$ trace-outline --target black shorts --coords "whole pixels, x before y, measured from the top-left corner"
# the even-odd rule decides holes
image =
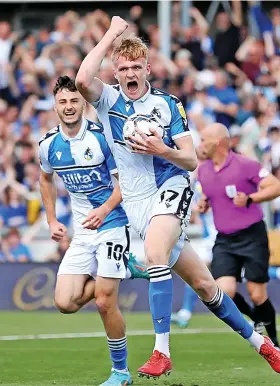
[[[264,221],[261,221],[241,231],[229,235],[218,233],[213,250],[213,260],[211,266],[212,274],[215,279],[226,276],[234,276],[239,281],[241,281],[241,272],[248,281],[259,283],[265,283],[269,281],[268,271],[269,265],[269,251],[268,238],[266,228]]]

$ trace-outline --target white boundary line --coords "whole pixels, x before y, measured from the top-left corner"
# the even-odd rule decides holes
[[[0,336],[0,341],[10,341],[33,340],[41,340],[58,339],[93,338],[102,338],[107,336],[105,332],[93,332],[95,333],[88,332],[83,333],[66,333],[46,334],[24,335],[16,335]],[[176,329],[171,331],[171,335],[182,335],[205,334],[214,334],[233,333],[234,331],[229,328],[225,327],[226,328],[194,328]],[[133,330],[131,331],[127,331],[126,336],[151,336],[155,335],[154,330]],[[280,326],[277,326],[277,331],[280,331]]]
[[[25,335],[20,335],[0,336],[0,341],[9,341],[28,340],[61,339],[84,338],[97,338],[106,337],[106,332],[95,332],[93,333],[69,333],[47,334]],[[174,330],[170,333],[173,335],[180,335],[203,334],[226,333],[234,332],[228,328],[203,328],[193,329],[187,328],[180,330]],[[127,336],[154,336],[154,330],[136,330],[134,331],[127,331]]]

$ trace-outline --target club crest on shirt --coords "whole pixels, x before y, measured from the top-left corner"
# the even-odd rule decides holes
[[[84,158],[88,161],[92,160],[93,156],[93,154],[92,150],[88,147],[85,152],[84,154]]]
[[[155,107],[154,107],[152,111],[151,110],[151,115],[155,116],[160,119],[161,118],[161,114],[159,109]]]

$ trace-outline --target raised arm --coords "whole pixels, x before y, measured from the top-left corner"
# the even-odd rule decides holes
[[[207,36],[209,29],[209,25],[206,19],[198,9],[194,7],[192,7],[190,11],[190,14],[194,19],[198,25],[200,29],[202,37]]]
[[[125,20],[115,15],[112,19],[110,27],[104,36],[101,40],[89,53],[85,58],[82,63],[78,72],[76,79],[76,85],[79,91],[86,100],[91,103],[98,100],[102,93],[103,88],[103,84],[101,80],[96,77],[100,68],[102,62],[108,51],[113,45],[114,41],[128,28],[128,24]]]
[[[244,42],[241,45],[237,51],[235,55],[236,59],[241,62],[245,61],[247,57],[248,51],[250,47],[256,40],[253,36],[248,36]]]
[[[263,33],[263,37],[265,49],[265,53],[268,58],[270,58],[274,56],[275,54],[275,48],[273,40],[273,36],[271,32],[270,31],[266,31]]]
[[[233,0],[232,3],[232,10],[231,19],[233,24],[237,27],[241,27],[242,25],[243,18],[242,17],[242,5],[240,0]]]

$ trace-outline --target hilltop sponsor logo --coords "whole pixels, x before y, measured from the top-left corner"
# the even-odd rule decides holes
[[[95,170],[92,170],[91,172],[87,174],[83,174],[79,172],[71,173],[59,173],[64,183],[68,189],[73,190],[86,190],[93,189],[97,186],[95,185],[96,181],[101,181],[101,178],[100,173]]]
[[[79,184],[86,184],[91,183],[93,179],[92,179],[90,175],[82,175],[79,173],[74,173],[72,174],[67,174],[62,175],[63,181],[66,185]]]

